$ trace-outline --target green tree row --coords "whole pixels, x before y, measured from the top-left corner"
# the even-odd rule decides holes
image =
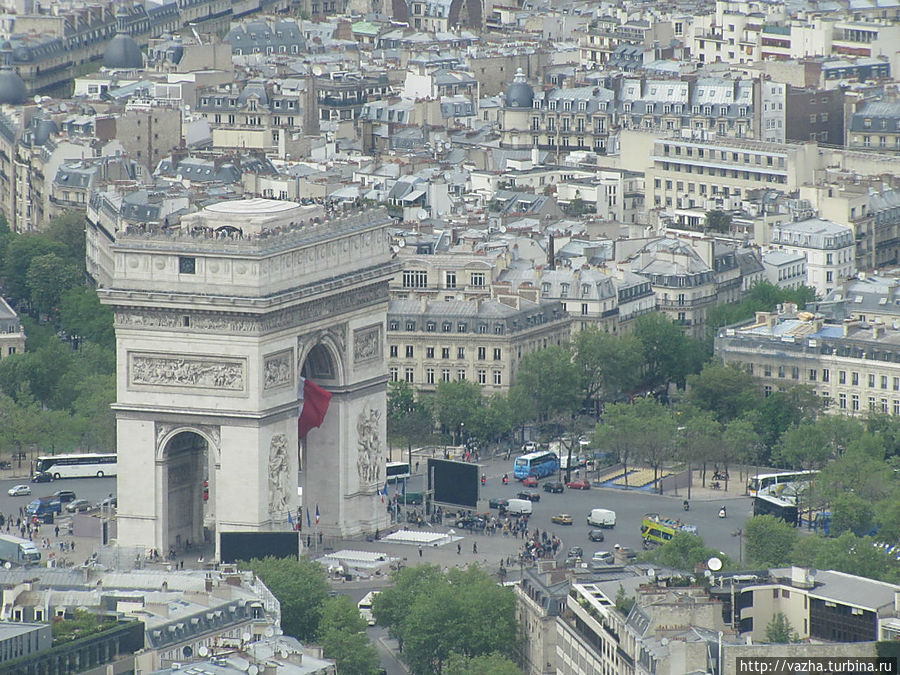
[[[11,232],[4,221],[0,221],[0,293],[18,312],[26,334],[26,350],[3,359],[0,363],[0,454],[34,447],[57,452],[74,449],[115,450],[115,420],[109,406],[115,399],[115,345],[112,311],[101,304],[94,289],[87,285],[84,269],[84,215],[72,213],[51,220],[41,232],[19,234]]]
[[[475,566],[462,570],[453,567],[445,573],[437,566],[421,565],[401,570],[395,577],[395,585],[376,597],[372,608],[378,624],[387,627],[391,635],[400,643],[404,660],[413,673],[424,675],[515,675],[520,672],[511,660],[516,643],[515,598],[511,590],[498,585],[490,576]]]
[[[439,567],[425,565],[401,570],[393,575],[394,585],[377,596],[372,610],[379,624],[401,643],[402,657],[414,673],[448,675],[517,675],[521,672],[510,659],[515,643],[516,630],[513,594],[477,568],[442,572]],[[345,595],[330,597],[325,570],[321,565],[304,558],[298,560],[266,558],[252,560],[246,565],[261,579],[280,602],[282,628],[285,633],[304,641],[317,641],[323,648],[325,657],[336,659],[338,672],[347,675],[374,675],[379,665],[379,655],[365,633],[366,626],[355,603]]]

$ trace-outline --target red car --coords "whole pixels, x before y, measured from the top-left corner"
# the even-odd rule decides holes
[[[586,490],[591,488],[589,481],[582,479],[578,479],[570,481],[565,486],[570,489],[579,489]]]
[[[523,480],[523,486],[528,487],[538,487],[538,480],[536,476],[530,475]]]

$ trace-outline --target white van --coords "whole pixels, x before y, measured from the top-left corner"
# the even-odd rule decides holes
[[[567,452],[559,456],[560,464],[560,469],[564,471],[568,469],[568,461],[569,457]],[[572,456],[572,468],[574,469],[583,466],[584,462],[578,455],[573,453]]]
[[[506,512],[512,515],[531,515],[533,511],[533,505],[530,500],[522,499],[509,499],[506,508]]]
[[[587,517],[587,524],[596,527],[611,528],[615,527],[616,521],[616,515],[615,511],[599,508],[593,509]]]
[[[361,616],[367,623],[367,625],[372,626],[376,624],[376,620],[372,611],[372,607],[374,599],[381,591],[371,591],[364,596],[358,603],[358,608]]]

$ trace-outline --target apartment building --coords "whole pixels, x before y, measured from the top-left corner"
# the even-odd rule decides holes
[[[518,149],[535,147],[556,152],[569,152],[579,150],[591,150],[598,153],[606,153],[609,132],[614,116],[614,91],[601,87],[555,88],[547,92],[536,93],[527,81],[520,68],[506,93],[504,106],[500,111],[501,147]]]
[[[844,91],[840,89],[820,89],[815,87],[799,88],[788,85],[785,104],[785,141],[801,141],[814,140],[825,144],[842,146],[844,142]]]
[[[554,345],[566,344],[570,334],[570,318],[560,302],[533,302],[517,297],[509,297],[503,302],[492,299],[466,301],[390,300],[387,318],[388,369],[391,381],[403,380],[423,391],[433,391],[439,382],[466,380],[478,383],[486,394],[503,393],[513,384],[518,363],[528,353]]]
[[[848,148],[858,150],[871,150],[900,155],[900,100],[896,99],[891,100],[877,101],[866,103],[858,110],[851,114],[847,130],[847,139],[846,144]]]
[[[0,297],[0,359],[5,358],[11,355],[25,352],[25,333],[17,314],[9,305],[3,297]]]
[[[624,46],[647,47],[657,44],[669,45],[676,36],[675,29],[672,23],[655,20],[651,21],[637,18],[621,19],[615,16],[603,15],[593,20],[590,24],[575,33],[579,46],[581,64],[607,64],[617,49]]]
[[[846,280],[823,299],[815,304],[814,311],[819,312],[835,321],[849,319],[863,323],[881,322],[892,326],[900,320],[900,279],[893,276],[883,276],[860,272],[857,277]]]
[[[491,296],[491,286],[508,263],[505,254],[481,255],[458,253],[445,253],[422,255],[415,255],[411,246],[410,253],[403,253],[403,270],[389,282],[391,297],[396,299],[425,300],[465,300],[484,299]]]
[[[741,632],[750,636],[755,641],[765,640],[767,624],[775,613],[780,612],[787,618],[801,640],[848,643],[898,639],[900,635],[900,586],[831,570],[818,571],[799,567],[771,569],[769,582],[743,588],[737,601],[740,607]]]
[[[604,332],[619,333],[618,295],[615,277],[605,271],[586,266],[577,268],[565,267],[554,269],[512,267],[502,272],[494,286],[494,295],[513,293],[534,301],[559,301],[572,318],[572,331],[578,331],[593,326]]]
[[[741,272],[736,253],[733,249],[715,244],[711,240],[687,241],[671,238],[657,238],[650,240],[629,240],[617,243],[615,257],[632,272],[648,279],[656,297],[656,308],[667,315],[687,332],[698,338],[704,338],[707,312],[715,305],[739,300],[741,292]]]
[[[804,254],[781,250],[775,250],[765,253],[762,257],[762,263],[764,267],[764,274],[765,280],[780,289],[795,289],[807,284],[807,262]]]
[[[619,576],[616,580],[573,583],[564,608],[557,620],[557,672],[561,675],[583,675],[587,673],[614,675],[626,673],[636,675],[673,675],[687,673],[725,673],[718,663],[722,649],[742,643],[724,624],[722,603],[702,587],[690,586],[668,588],[644,577]],[[616,606],[615,599],[620,589],[636,601],[626,617]]]
[[[640,172],[605,167],[595,169],[590,177],[574,177],[557,182],[557,202],[564,208],[577,200],[587,205],[593,205],[594,211],[602,220],[624,223],[636,223],[644,208],[644,175]],[[586,164],[578,168],[588,169]]]
[[[739,365],[761,380],[765,392],[782,391],[801,384],[810,386],[825,402],[827,412],[858,416],[867,414],[871,411],[900,416],[900,330],[877,320],[869,323],[847,319],[842,323],[826,323],[822,317],[796,311],[796,306],[788,304],[778,313],[757,312],[754,322],[739,327],[722,329],[715,339],[715,354],[725,362]]]
[[[570,570],[553,568],[545,571],[540,568],[523,568],[521,582],[514,586],[516,597],[516,622],[526,634],[518,643],[518,661],[526,675],[553,675],[557,674],[556,661],[557,619],[565,609],[566,601],[570,586]]]
[[[779,126],[768,123],[769,118],[775,119],[780,111],[783,120],[783,98],[763,107],[761,97],[769,91],[759,88],[759,81],[713,77],[703,77],[693,80],[675,80],[627,78],[620,81],[616,108],[622,127],[680,133],[683,128],[722,136],[741,137],[760,137],[762,128],[783,129],[783,123]],[[771,84],[769,88],[781,86],[783,95],[783,85]],[[766,114],[764,121],[759,117],[764,110]]]
[[[773,188],[786,192],[795,191],[801,184],[812,183],[813,172],[818,162],[817,147],[812,144],[778,144],[735,138],[696,139],[674,137],[653,139],[645,180],[648,208],[668,213],[680,208],[707,210],[738,208],[742,198],[751,190]]]
[[[800,186],[800,197],[810,203],[820,217],[852,228],[856,242],[855,267],[860,270],[870,270],[898,264],[900,260],[900,190],[885,182],[882,177],[872,180],[862,180],[852,175],[829,175],[821,179]]]
[[[807,278],[805,284],[815,289],[818,295],[825,297],[838,285],[855,274],[855,242],[852,228],[817,218],[812,218],[801,221],[789,222],[775,226],[771,234],[771,247],[804,256],[806,263]]]
[[[195,112],[202,115],[212,130],[213,146],[223,148],[247,148],[260,150],[269,153],[276,153],[283,142],[282,136],[297,126],[302,126],[303,116],[303,101],[297,96],[282,93],[265,81],[251,80],[242,87],[236,83],[201,90]]]

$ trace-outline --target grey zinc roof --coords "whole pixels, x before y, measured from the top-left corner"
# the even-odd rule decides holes
[[[819,570],[815,577],[815,587],[809,590],[809,596],[871,610],[894,605],[894,594],[900,592],[900,585],[870,579],[832,570]],[[791,578],[791,568],[776,568],[771,570],[772,576],[779,578]]]
[[[830,221],[817,218],[810,218],[802,221],[790,222],[775,226],[773,234],[773,243],[823,249],[847,247],[853,245],[853,231],[850,227]]]
[[[795,253],[790,251],[780,250],[774,250],[764,254],[763,259],[763,264],[768,265],[779,266],[796,262],[801,260],[805,260],[805,255],[801,253]]]

